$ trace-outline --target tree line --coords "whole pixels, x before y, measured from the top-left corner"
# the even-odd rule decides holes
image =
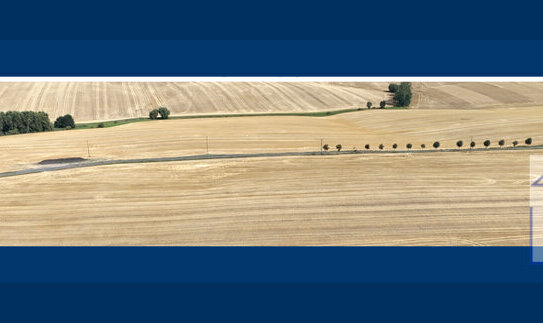
[[[9,111],[5,112],[0,112],[0,135],[9,135],[40,132],[51,131],[55,128],[60,128],[71,129],[77,127],[72,116],[68,114],[57,118],[53,125],[50,120],[48,114],[42,111],[35,112],[33,111]]]
[[[47,113],[40,111],[41,112],[27,111],[9,111],[5,112],[0,112],[0,135],[6,135],[30,133],[49,131],[53,130],[53,126]]]
[[[527,146],[531,145],[533,142],[532,138],[527,138],[523,141]],[[459,148],[462,148],[464,146],[464,142],[462,140],[458,140],[455,145]],[[483,147],[487,148],[491,145],[491,141],[486,139],[483,143]],[[438,149],[441,145],[440,141],[435,141],[432,145],[433,148]],[[504,139],[498,140],[498,145],[501,147],[505,146],[506,143]],[[469,144],[469,148],[471,149],[476,147],[476,142],[472,140]],[[322,148],[325,151],[327,151],[331,148],[328,144],[324,144]],[[408,151],[413,148],[413,144],[409,143],[405,145]],[[510,143],[515,147],[520,143],[516,139]],[[342,148],[342,144],[337,144],[336,149],[340,152]],[[367,150],[371,150],[371,145],[367,144],[363,147]],[[385,149],[385,144],[381,144],[377,147],[381,150]],[[399,146],[395,142],[392,147],[395,151]],[[419,146],[423,150],[427,147],[424,143]],[[357,151],[355,146],[353,150]]]

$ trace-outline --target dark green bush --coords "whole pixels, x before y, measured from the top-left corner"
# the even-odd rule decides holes
[[[75,122],[73,118],[70,114],[66,114],[68,115],[61,116],[57,118],[54,124],[54,127],[57,128],[66,128],[71,127],[68,129],[72,129],[76,127]]]
[[[159,113],[158,109],[154,109],[149,112],[149,119],[154,120],[158,118]]]
[[[390,84],[389,84],[388,88],[389,92],[394,93],[398,92],[399,88],[399,85],[397,84],[392,83]]]
[[[162,107],[158,108],[158,112],[160,115],[162,120],[163,119],[168,119],[170,114],[170,111],[165,107]]]

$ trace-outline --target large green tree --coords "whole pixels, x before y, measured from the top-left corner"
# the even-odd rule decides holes
[[[412,96],[411,87],[411,83],[407,82],[402,82],[399,87],[397,91],[395,93],[393,99],[394,103],[396,106],[405,107],[409,106],[411,101]]]
[[[160,107],[159,109],[158,107],[158,112],[160,115],[162,119],[168,119],[168,118],[170,114],[170,110],[165,107]]]
[[[75,122],[73,118],[70,114],[66,114],[68,115],[61,116],[57,118],[54,124],[54,127],[57,128],[66,128],[71,127],[69,128],[74,128],[76,127]]]

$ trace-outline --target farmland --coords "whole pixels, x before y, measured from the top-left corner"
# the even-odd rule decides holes
[[[108,166],[29,175],[1,179],[4,194],[0,210],[2,225],[1,243],[5,245],[525,245],[529,242],[527,152],[470,153],[399,154],[367,156],[357,155],[271,159],[223,160]],[[488,159],[500,162],[489,164]]]
[[[132,118],[147,117],[150,110],[159,106],[167,106],[174,116],[210,114],[270,113],[284,113],[326,111],[363,107],[368,100],[376,105],[382,100],[390,100],[390,94],[386,92],[388,83],[320,82],[129,82],[0,82],[0,111],[15,110],[45,111],[52,118],[67,114],[73,115],[78,122],[105,121]],[[483,83],[469,82],[442,83],[436,82],[419,82],[413,84],[414,97],[410,108],[417,109],[458,109],[467,110],[487,108],[526,107],[543,106],[543,83],[527,82],[522,83],[506,82]]]
[[[356,83],[352,84],[334,83],[316,83],[298,82],[294,83],[254,82],[249,83],[231,82],[225,83],[215,82],[55,82],[26,82],[13,83],[0,83],[0,110],[22,110],[43,111],[54,117],[71,113],[78,122],[101,121],[142,117],[147,117],[150,110],[159,106],[167,106],[175,115],[259,113],[280,112],[306,112],[335,110],[365,106],[367,101],[379,102],[390,96],[385,92],[387,84],[381,83]]]
[[[459,109],[466,110],[492,108],[500,107],[543,106],[543,84],[532,82],[426,82],[414,83],[414,97],[412,108],[431,109]]]
[[[381,142],[385,146],[381,154],[373,154],[224,159],[102,166],[1,178],[2,200],[0,204],[0,245],[527,245],[529,241],[529,158],[536,150],[451,152],[413,153],[392,153],[392,144],[397,143],[403,150],[408,142],[418,149],[423,142],[431,151],[432,142],[439,141],[442,148],[454,148],[457,140],[475,141],[480,149],[483,140],[490,139],[494,148],[501,138],[510,146],[512,141],[532,137],[535,144],[543,144],[543,108],[522,101],[519,106],[477,106],[472,109],[437,107],[433,109],[417,106],[407,110],[363,110],[322,117],[298,116],[256,116],[221,118],[159,120],[126,124],[108,128],[61,131],[0,137],[0,173],[39,167],[38,162],[49,159],[79,157],[101,160],[166,157],[205,154],[229,154],[271,152],[303,152],[320,150],[321,139],[332,147],[341,143],[344,150],[365,150],[364,145],[369,144],[374,151]],[[358,86],[367,91],[385,94],[383,86],[378,83]],[[354,84],[336,84],[335,87],[358,87]],[[93,121],[91,108],[88,120]]]

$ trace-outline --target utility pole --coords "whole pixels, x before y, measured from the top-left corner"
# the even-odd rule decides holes
[[[323,150],[323,140],[321,137],[320,142],[320,153],[322,156]]]
[[[91,157],[90,154],[90,149],[88,139],[87,141],[87,145],[88,155],[89,159]]]

